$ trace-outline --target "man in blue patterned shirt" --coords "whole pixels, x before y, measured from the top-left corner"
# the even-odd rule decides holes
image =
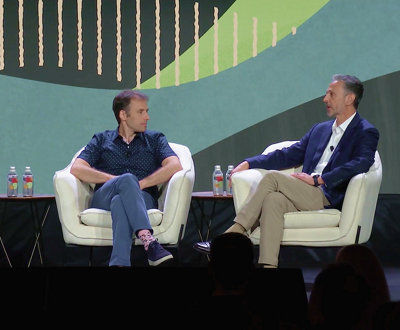
[[[155,266],[173,257],[171,253],[167,251],[155,240],[147,213],[148,208],[157,208],[158,191],[157,185],[169,180],[173,174],[182,169],[179,159],[169,145],[164,135],[160,132],[147,130],[147,123],[149,119],[148,111],[147,96],[136,91],[129,90],[120,92],[113,100],[113,110],[119,126],[116,130],[109,130],[95,134],[91,140],[75,161],[71,168],[71,173],[76,177],[84,182],[96,184],[95,190],[91,204],[92,207],[111,211],[113,235],[113,247],[109,266],[130,266],[131,247],[133,234],[142,241],[148,256],[149,264]]]

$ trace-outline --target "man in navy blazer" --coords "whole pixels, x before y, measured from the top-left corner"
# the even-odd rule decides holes
[[[280,245],[283,233],[284,214],[287,212],[313,210],[325,208],[341,208],[348,183],[352,177],[360,173],[367,172],[373,163],[379,137],[379,133],[377,129],[357,113],[358,105],[363,95],[363,86],[359,79],[353,76],[345,75],[334,75],[323,100],[326,106],[328,116],[336,119],[314,125],[306,135],[298,142],[289,147],[274,151],[266,155],[258,155],[246,159],[233,170],[233,174],[237,172],[253,168],[261,168],[269,170],[260,182],[255,190],[235,217],[234,224],[225,232],[236,232],[245,233],[256,226],[260,226],[260,250],[259,263],[265,267],[277,267]],[[303,164],[303,172],[289,175],[276,170],[297,166]],[[201,242],[194,245],[195,249],[204,252],[209,252],[210,242]]]

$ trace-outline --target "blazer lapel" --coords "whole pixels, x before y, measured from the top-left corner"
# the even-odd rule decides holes
[[[311,168],[314,169],[318,163],[321,158],[324,151],[332,133],[332,128],[331,130],[332,125],[329,125],[322,133],[320,137],[320,140],[311,163]]]
[[[356,114],[352,120],[349,124],[344,133],[337,146],[331,156],[327,165],[327,168],[338,154],[344,149],[345,149],[348,144],[347,142],[349,137],[353,135],[352,131],[353,131],[360,121],[360,117],[358,113],[356,113]]]

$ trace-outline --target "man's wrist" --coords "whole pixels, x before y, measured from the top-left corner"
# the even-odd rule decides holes
[[[143,179],[138,181],[139,185],[139,187],[142,191],[144,188],[144,183]]]
[[[320,184],[318,180],[319,180],[320,176],[320,175],[317,174],[312,176],[314,181],[314,186],[316,187],[320,186]]]

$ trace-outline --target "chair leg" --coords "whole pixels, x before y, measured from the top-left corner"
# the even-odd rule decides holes
[[[359,226],[358,225],[357,230],[355,241],[355,244],[358,244],[359,242],[360,233],[361,229],[361,226]]]
[[[93,263],[93,246],[90,246],[89,249],[89,267],[91,267]]]

